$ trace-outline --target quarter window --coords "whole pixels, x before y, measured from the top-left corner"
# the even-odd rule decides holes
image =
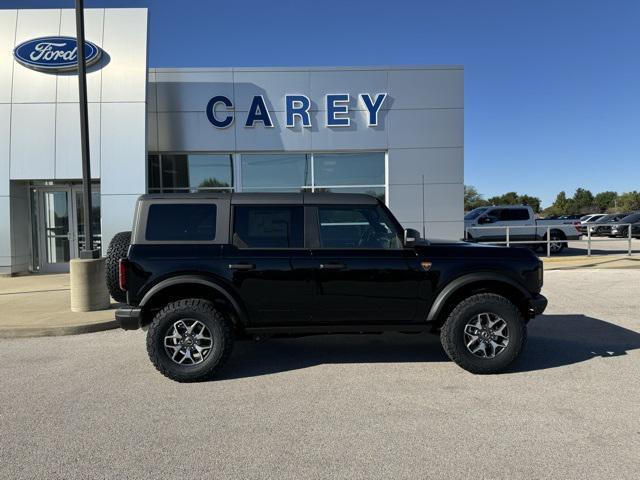
[[[235,206],[234,211],[233,245],[239,248],[302,248],[304,243],[303,218],[303,206],[248,206]]]
[[[346,207],[320,206],[318,210],[319,220],[320,244],[322,248],[351,248],[374,249],[395,249],[402,248],[402,242],[394,224],[390,220],[384,211],[380,206]]]
[[[215,239],[216,211],[216,204],[196,204],[192,203],[180,204],[159,203],[150,205],[147,216],[146,241],[210,241]]]

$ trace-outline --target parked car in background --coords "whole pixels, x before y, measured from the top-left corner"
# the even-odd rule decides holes
[[[602,218],[606,216],[605,214],[591,214],[585,216],[580,219],[580,230],[582,234],[587,234],[588,227]]]
[[[604,216],[604,214],[587,214],[580,217],[580,223],[583,223],[591,221],[594,217],[598,217],[599,218],[602,216]]]
[[[631,225],[631,236],[636,238],[640,237],[640,211],[636,211],[622,218],[616,223],[612,224],[611,229],[611,237],[629,237],[629,229]]]
[[[612,225],[616,223],[623,218],[629,214],[628,212],[626,213],[622,213],[608,214],[602,217],[588,227],[591,236],[611,236],[611,231]]]
[[[509,225],[509,241],[545,241],[549,230],[551,242],[551,253],[559,253],[566,246],[567,240],[576,240],[580,238],[580,233],[577,226],[570,223],[566,224],[559,220],[541,220],[537,219],[531,207],[526,205],[503,205],[505,206],[478,207],[465,215],[465,239],[470,241],[491,242],[506,242],[507,228]],[[546,244],[535,244],[531,244],[538,249],[538,245],[546,247]]]

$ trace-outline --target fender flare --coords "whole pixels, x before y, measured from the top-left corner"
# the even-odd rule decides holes
[[[173,286],[184,284],[196,284],[205,286],[214,290],[221,294],[231,305],[237,314],[242,324],[247,324],[247,316],[246,312],[242,306],[224,286],[212,279],[201,275],[178,275],[161,281],[156,284],[145,293],[139,304],[139,308],[144,308],[150,301],[153,297],[162,291]]]
[[[531,294],[523,286],[511,278],[494,272],[476,272],[463,275],[452,280],[439,292],[429,311],[426,322],[434,322],[438,317],[442,309],[448,300],[461,288],[467,285],[481,281],[492,281],[505,284],[516,289],[522,294],[524,298],[531,299]]]

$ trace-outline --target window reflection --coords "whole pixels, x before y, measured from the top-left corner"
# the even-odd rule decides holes
[[[302,186],[310,185],[310,162],[309,155],[303,154],[246,154],[241,156],[242,185],[243,191],[299,191]]]
[[[149,158],[149,172],[148,177],[150,193],[193,192],[203,190],[214,190],[231,191],[233,182],[231,154],[167,154],[155,155],[151,154]]]

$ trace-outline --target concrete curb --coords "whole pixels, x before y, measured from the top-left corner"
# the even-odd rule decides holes
[[[98,332],[119,328],[118,322],[114,319],[98,322],[73,325],[47,326],[32,326],[0,327],[0,338],[22,338],[35,337],[58,336],[73,335]]]

